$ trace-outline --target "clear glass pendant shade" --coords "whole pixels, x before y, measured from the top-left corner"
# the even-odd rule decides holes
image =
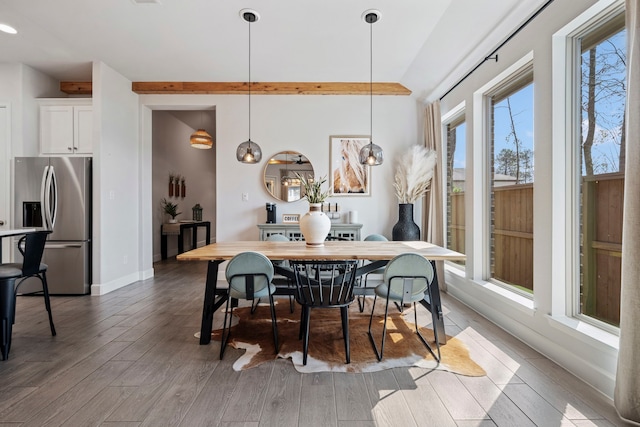
[[[259,163],[262,157],[262,153],[261,149],[259,145],[249,139],[239,145],[237,149],[236,156],[238,161],[244,163]]]
[[[372,166],[381,165],[384,160],[384,156],[383,151],[381,147],[371,142],[371,143],[364,146],[360,151],[359,156],[359,160],[361,164],[366,165]]]

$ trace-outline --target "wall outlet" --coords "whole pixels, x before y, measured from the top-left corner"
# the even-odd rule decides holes
[[[249,200],[249,196],[248,193],[242,193],[242,201],[247,201]]]

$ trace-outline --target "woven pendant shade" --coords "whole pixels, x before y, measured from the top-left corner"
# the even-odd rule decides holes
[[[203,129],[199,129],[191,135],[190,140],[191,147],[201,149],[211,149],[213,145],[213,140],[211,136]]]

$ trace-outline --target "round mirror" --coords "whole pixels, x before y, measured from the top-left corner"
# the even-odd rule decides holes
[[[283,151],[272,156],[266,163],[264,174],[264,184],[267,192],[275,198],[282,201],[291,202],[299,200],[302,196],[302,190],[300,180],[296,177],[296,173],[304,176],[308,178],[314,178],[314,172],[313,167],[307,157],[298,152],[292,151]]]

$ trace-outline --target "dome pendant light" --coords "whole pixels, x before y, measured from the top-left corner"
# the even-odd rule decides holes
[[[199,128],[198,130],[191,135],[190,140],[191,147],[199,149],[211,149],[213,146],[213,139],[210,134],[207,133],[203,128]],[[201,125],[202,123],[202,113],[201,111]]]
[[[249,118],[248,122],[249,136],[248,140],[239,145],[236,152],[237,161],[244,163],[256,163],[260,162],[262,155],[261,148],[255,142],[251,141],[251,24],[258,21],[260,17],[256,11],[249,9],[244,9],[240,11],[240,16],[249,24],[249,28],[248,32],[249,36],[249,68],[248,91],[248,102]]]
[[[360,164],[372,166],[383,164],[384,158],[383,151],[381,147],[373,143],[372,125],[373,119],[373,89],[372,82],[373,56],[372,27],[380,18],[380,12],[377,10],[371,9],[364,12],[362,16],[363,20],[369,24],[370,24],[370,143],[361,148],[359,155]]]

